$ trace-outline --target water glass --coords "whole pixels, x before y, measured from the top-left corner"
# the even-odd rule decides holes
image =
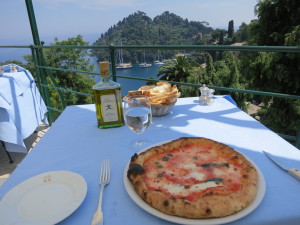
[[[147,146],[150,142],[146,140],[143,139],[141,135],[148,127],[151,123],[152,119],[151,107],[149,99],[147,96],[128,96],[124,98],[124,117],[126,124],[131,130],[137,134],[137,139],[131,141],[129,145],[129,149],[136,152]]]

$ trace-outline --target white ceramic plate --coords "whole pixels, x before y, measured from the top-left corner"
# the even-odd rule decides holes
[[[0,216],[2,223],[0,224],[29,225],[52,225],[57,223],[69,216],[72,213],[80,206],[86,196],[87,188],[86,182],[81,175],[67,171],[53,171],[40,174],[29,179],[21,183],[12,189],[4,196],[0,202]]]
[[[257,208],[263,199],[266,190],[266,186],[264,177],[258,166],[245,156],[254,166],[258,173],[258,190],[257,195],[253,202],[249,206],[237,213],[229,216],[220,218],[204,219],[191,219],[183,218],[175,216],[168,215],[157,210],[149,205],[142,199],[140,197],[135,191],[131,183],[127,177],[127,173],[129,166],[130,161],[126,166],[124,172],[124,178],[123,176],[125,188],[127,192],[130,197],[136,204],[149,213],[162,219],[172,222],[180,224],[193,225],[214,225],[227,223],[235,221],[244,217],[251,213],[251,212]],[[170,141],[166,141],[159,143],[155,144],[141,151],[142,152],[154,146],[157,146]]]

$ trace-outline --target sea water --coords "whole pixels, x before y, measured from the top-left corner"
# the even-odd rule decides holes
[[[156,75],[159,71],[159,67],[162,65],[152,63],[152,67],[146,68],[140,68],[138,64],[133,64],[133,67],[128,69],[117,69],[116,71],[116,75],[127,76],[131,77],[144,78],[146,79],[152,77],[155,79],[159,79],[160,78]],[[117,78],[117,82],[122,85],[121,86],[122,90],[121,94],[124,95],[122,96],[127,95],[128,91],[132,90],[136,90],[140,87],[146,85],[146,81],[137,80],[122,78]],[[98,83],[100,80],[100,76],[95,76],[94,80]],[[99,68],[97,67],[96,66],[95,72],[99,72]]]

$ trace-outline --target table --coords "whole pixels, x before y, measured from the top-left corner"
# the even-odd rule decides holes
[[[122,224],[136,225],[140,224],[151,225],[157,224],[166,225],[173,224],[147,213],[133,202],[125,190],[123,180],[124,169],[133,154],[127,147],[129,143],[136,135],[125,126],[119,128],[103,129],[98,129],[94,104],[86,105],[68,106],[44,136],[26,157],[0,189],[0,199],[12,188],[28,178],[47,171],[60,170],[72,171],[83,176],[87,183],[88,189],[85,199],[78,209],[70,216],[58,224],[61,225],[90,225],[94,212],[97,207],[99,191],[98,183],[101,160],[109,158],[111,165],[111,183],[105,188],[103,201],[105,220],[105,224],[109,225]],[[259,206],[250,214],[245,217],[229,224],[257,225],[299,224],[300,218],[300,182],[275,165],[261,151],[266,150],[280,157],[282,161],[295,168],[300,168],[300,151],[224,98],[216,98],[214,104],[210,106],[204,106],[199,104],[198,98],[179,98],[171,113],[163,117],[153,117],[153,124],[144,132],[143,136],[154,143],[183,137],[196,136],[210,138],[231,146],[245,155],[259,167],[265,178],[267,188],[264,198]]]
[[[33,133],[38,125],[43,122],[48,126],[47,116],[46,118],[47,109],[35,83],[34,79],[29,71],[19,66],[16,66],[18,72],[9,73],[9,65],[1,67],[4,69],[4,74],[0,78],[0,140],[5,142],[6,151],[27,153],[27,150],[23,140]]]

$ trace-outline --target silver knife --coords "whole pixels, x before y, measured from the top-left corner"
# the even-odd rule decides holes
[[[274,163],[275,161],[275,164],[281,168],[286,171],[291,175],[295,177],[296,179],[300,180],[300,171],[294,168],[290,169],[283,164],[270,153],[265,151],[263,151]]]

